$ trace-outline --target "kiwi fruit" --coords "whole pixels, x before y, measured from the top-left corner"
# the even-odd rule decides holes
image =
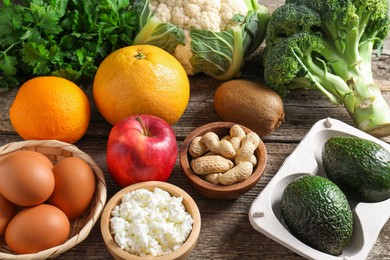
[[[284,111],[283,102],[280,96],[272,89],[260,83],[245,79],[234,79],[222,83],[216,90],[214,96],[214,106],[217,113],[223,120],[244,125],[257,133],[261,137],[273,133],[275,129],[277,129],[284,120]]]

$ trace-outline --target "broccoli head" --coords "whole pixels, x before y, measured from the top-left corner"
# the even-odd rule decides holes
[[[334,104],[343,104],[353,119],[357,127],[362,130],[377,136],[385,136],[390,135],[390,109],[383,97],[379,87],[375,84],[372,76],[371,61],[374,49],[380,55],[383,47],[383,43],[388,34],[390,22],[388,14],[389,10],[389,3],[385,0],[286,0],[285,4],[274,11],[269,20],[265,41],[266,45],[263,55],[264,69],[264,74],[267,84],[281,95],[287,95],[290,90],[300,88],[321,90]]]

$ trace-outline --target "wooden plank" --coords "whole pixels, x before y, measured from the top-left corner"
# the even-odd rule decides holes
[[[178,159],[171,176],[168,181],[182,188],[192,196],[200,208],[202,219],[202,226],[200,238],[198,243],[188,259],[281,259],[294,260],[303,258],[253,229],[248,220],[248,212],[251,204],[277,172],[284,161],[294,150],[313,124],[319,120],[328,117],[336,118],[352,125],[352,121],[345,109],[341,106],[332,105],[319,91],[310,91],[300,90],[292,92],[287,96],[283,98],[286,116],[285,122],[272,134],[263,138],[268,152],[268,162],[264,175],[254,188],[236,200],[228,201],[217,201],[206,198],[196,192],[184,178]],[[191,98],[183,117],[173,126],[178,142],[178,148],[186,136],[195,128],[203,124],[220,120],[213,107],[213,96],[214,92],[221,82],[202,75],[190,76],[191,86]],[[111,126],[99,114],[93,101],[91,88],[85,89],[91,103],[92,110],[90,126],[86,134],[76,145],[91,156],[102,169],[106,178],[108,190],[108,199],[120,189],[109,175],[106,163],[106,147],[107,139]],[[111,258],[102,240],[99,224],[97,222],[88,238],[76,247],[56,259],[93,259],[102,260]],[[22,140],[15,132],[9,119],[9,109],[18,90],[14,89],[6,93],[0,93],[0,145]],[[373,58],[373,74],[381,88],[386,99],[390,104],[390,48],[387,39],[383,56]],[[368,259],[390,259],[390,221],[383,229]],[[248,58],[242,72],[242,77],[262,82],[261,57],[262,47]],[[277,0],[265,0],[260,2],[273,10],[285,1]]]

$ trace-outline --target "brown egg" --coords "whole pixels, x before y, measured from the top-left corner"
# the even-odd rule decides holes
[[[11,155],[4,158],[0,161],[0,193],[2,193],[4,197],[13,203],[22,206],[33,206],[42,203],[48,199],[53,192],[55,183],[54,176],[51,168],[42,160],[34,156],[29,156]]]
[[[9,201],[1,194],[0,195],[0,236],[3,235],[8,224],[16,212],[16,205],[15,205]]]
[[[69,157],[62,160],[54,166],[53,171],[55,179],[55,187],[53,193],[50,198],[49,202],[64,211],[67,216],[71,219],[79,218],[88,208],[94,195],[95,187],[95,176],[90,166],[83,160],[77,157]]]
[[[36,158],[40,160],[44,163],[50,168],[53,168],[53,164],[49,159],[49,158],[42,154],[38,152],[30,150],[19,150],[21,151],[16,151],[9,154],[2,158],[4,159],[8,158],[12,156],[23,156],[21,157],[27,156],[31,156]]]
[[[68,238],[70,231],[70,223],[66,215],[58,208],[52,205],[45,204],[41,204],[33,207],[25,208],[14,216],[8,225],[5,232],[5,242],[12,251],[17,254],[24,254],[35,253],[64,243]]]

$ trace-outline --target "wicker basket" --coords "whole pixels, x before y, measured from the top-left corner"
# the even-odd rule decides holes
[[[41,259],[54,258],[75,246],[86,239],[94,225],[98,220],[106,203],[107,195],[107,189],[103,171],[99,167],[88,154],[84,153],[75,146],[67,143],[53,140],[34,140],[32,141],[28,141],[14,142],[0,147],[0,158],[5,155],[20,150],[33,150],[41,153],[47,156],[54,164],[64,158],[69,157],[78,157],[82,159],[90,165],[96,177],[96,185],[95,194],[90,206],[86,213],[77,219],[71,222],[71,228],[68,240],[61,245],[34,254],[14,255],[5,244],[3,236],[0,241],[0,259],[21,259],[25,260],[32,259]]]

